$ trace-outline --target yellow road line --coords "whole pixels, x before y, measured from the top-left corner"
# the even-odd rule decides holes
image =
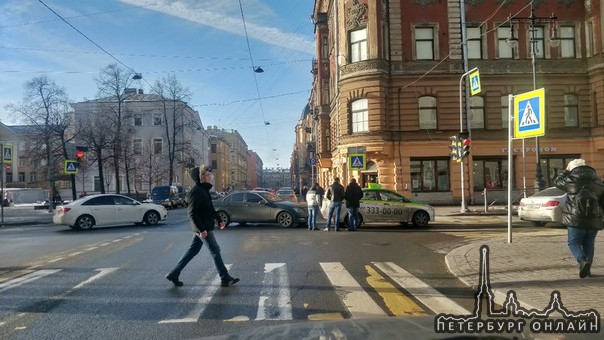
[[[382,298],[389,310],[396,316],[423,316],[428,314],[423,309],[412,300],[403,294],[395,287],[387,281],[374,269],[370,266],[366,264],[365,268],[368,274],[367,281],[369,285],[373,287]]]

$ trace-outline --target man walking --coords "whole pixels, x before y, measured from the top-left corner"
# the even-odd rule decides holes
[[[355,178],[351,178],[350,182],[346,188],[344,197],[346,201],[346,206],[348,210],[348,231],[356,231],[358,227],[360,222],[358,217],[360,205],[360,201],[363,197],[363,193],[361,187],[357,183]]]
[[[188,194],[188,213],[194,235],[192,242],[188,250],[182,255],[175,268],[166,275],[166,279],[173,283],[176,287],[183,286],[183,282],[179,281],[179,276],[182,270],[201,250],[203,243],[207,245],[221,280],[221,286],[228,287],[238,282],[240,278],[234,278],[230,276],[221,256],[220,249],[213,232],[215,220],[219,219],[213,206],[209,190],[213,187],[210,182],[212,174],[210,168],[204,168],[196,167],[191,170],[191,176],[195,184]],[[223,221],[219,221],[220,229],[224,229],[225,225]]]
[[[591,275],[591,267],[595,250],[595,239],[599,230],[603,229],[603,213],[601,205],[603,201],[604,185],[598,176],[595,169],[586,165],[583,159],[571,160],[566,169],[555,178],[554,183],[557,188],[567,193],[566,200],[562,206],[562,223],[567,226],[568,242],[569,248],[579,265],[579,277],[584,278]]]
[[[325,227],[324,231],[329,231],[331,225],[332,217],[335,210],[335,216],[334,227],[335,231],[338,231],[341,209],[342,202],[344,198],[345,188],[340,184],[340,180],[337,176],[334,181],[327,191],[326,195],[327,199],[331,200],[329,204],[328,216],[326,228]]]

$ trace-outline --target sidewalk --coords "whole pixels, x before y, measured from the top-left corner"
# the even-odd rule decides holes
[[[24,226],[46,224],[51,224],[53,215],[48,212],[48,209],[42,209],[40,210],[36,209],[32,206],[12,206],[12,207],[3,207],[3,223],[0,222],[0,227],[20,226]]]
[[[563,305],[568,311],[576,312],[594,309],[604,316],[604,295],[601,291],[604,287],[604,233],[600,233],[597,239],[595,256],[591,271],[593,276],[583,279],[579,279],[579,267],[568,248],[566,236],[544,234],[537,236],[520,233],[512,233],[512,243],[508,243],[507,235],[504,237],[479,239],[469,244],[454,249],[447,254],[445,260],[449,271],[467,285],[478,290],[480,275],[481,246],[488,245],[488,277],[495,302],[499,305],[503,304],[510,291],[514,291],[521,307],[543,311],[550,303],[553,291],[558,291]],[[451,214],[457,214],[460,209],[436,208],[444,215],[448,209]],[[557,312],[553,312],[557,316],[561,315]]]

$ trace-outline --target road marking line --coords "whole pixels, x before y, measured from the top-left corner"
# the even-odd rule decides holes
[[[406,296],[390,283],[374,269],[370,265],[365,266],[368,276],[367,280],[368,284],[373,287],[382,298],[389,310],[396,316],[423,316],[427,315],[423,308],[416,304],[413,300]]]
[[[336,287],[336,291],[340,297],[345,306],[351,314],[352,318],[383,317],[388,315],[380,308],[354,279],[344,268],[340,263],[334,261],[329,263],[319,263],[332,284]]]
[[[60,269],[39,270],[23,276],[16,278],[0,284],[0,292],[22,285],[26,283],[34,281],[42,277],[56,273],[62,270]]]
[[[291,298],[289,292],[290,287],[287,270],[287,265],[284,263],[266,263],[264,269],[263,289],[259,301],[256,320],[292,320]]]
[[[111,268],[100,268],[95,270],[100,272],[99,273],[93,276],[73,287],[72,290],[78,289],[89,283],[90,283],[96,280],[113,272],[120,268],[115,267]]]
[[[193,323],[197,322],[203,312],[209,304],[212,298],[218,290],[221,285],[221,281],[219,277],[212,271],[208,271],[201,281],[212,281],[208,284],[202,284],[205,288],[195,307],[185,318],[177,319],[160,320],[158,323],[160,324],[167,323]],[[232,265],[229,264],[226,267],[228,271]],[[210,279],[210,276],[214,276],[214,279]]]
[[[372,262],[375,266],[395,281],[399,285],[406,290],[419,301],[435,313],[441,313],[459,315],[468,315],[470,312],[425,283],[402,268],[391,262]]]

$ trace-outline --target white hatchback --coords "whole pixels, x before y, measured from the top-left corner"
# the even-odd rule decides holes
[[[58,206],[53,217],[54,224],[63,225],[67,225],[74,229],[89,229],[96,225],[122,225],[134,223],[139,224],[145,223],[149,225],[155,224],[166,219],[168,214],[166,208],[160,205],[149,203],[141,203],[129,197],[117,194],[99,194],[84,197],[63,206]]]

